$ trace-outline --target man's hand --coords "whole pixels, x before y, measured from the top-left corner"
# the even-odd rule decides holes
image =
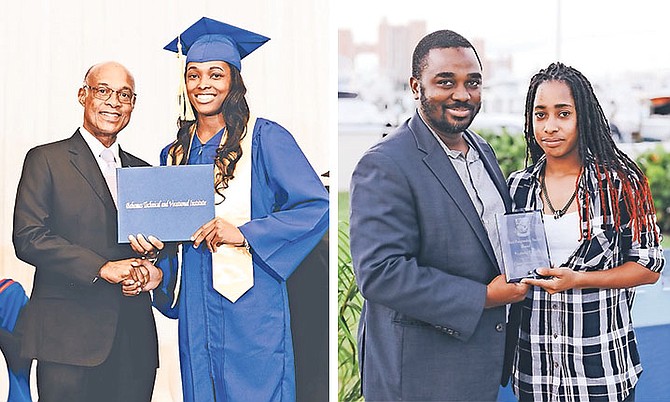
[[[140,282],[136,282],[135,280],[131,279],[127,279],[123,281],[122,282],[122,292],[124,296],[136,296],[141,293],[141,291],[142,287]]]
[[[132,279],[131,272],[134,267],[141,265],[141,260],[134,258],[115,261],[109,261],[100,268],[98,276],[110,283],[115,284],[119,283],[126,279]]]
[[[517,302],[522,301],[530,288],[530,286],[526,284],[516,283],[507,283],[505,274],[501,274],[494,278],[487,286],[485,308],[490,308]]]

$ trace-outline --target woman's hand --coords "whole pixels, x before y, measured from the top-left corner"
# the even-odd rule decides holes
[[[137,237],[130,235],[128,237],[132,249],[143,258],[152,259],[157,258],[159,251],[163,249],[164,243],[155,237],[150,235],[146,239],[142,234],[138,234]]]
[[[146,283],[145,281],[142,287],[142,291],[148,291],[153,290],[159,286],[163,278],[163,271],[147,260],[142,260],[141,263],[148,273],[148,277]]]
[[[210,251],[210,252],[215,253],[220,246],[224,244],[229,244],[237,246],[243,245],[245,238],[241,231],[235,226],[220,217],[216,217],[202,226],[195,232],[191,238],[194,248],[197,248],[201,243],[205,243]]]
[[[552,277],[549,279],[533,279],[527,278],[522,280],[522,283],[541,287],[551,294],[570,289],[601,288],[602,289],[620,289],[633,287],[646,284],[652,284],[656,282],[660,276],[660,273],[651,271],[651,270],[635,262],[629,261],[617,267],[602,270],[592,271],[574,271],[571,269],[563,267],[557,268],[539,268],[535,271],[540,275]]]
[[[147,260],[140,260],[134,262],[129,277],[122,281],[122,292],[124,296],[135,296],[139,294],[143,291],[149,291],[154,289],[159,286],[163,278],[163,272]]]
[[[122,286],[122,292],[124,296],[135,296],[139,294],[149,279],[149,273],[148,271],[141,262],[141,260],[136,260],[131,263],[132,267],[126,279],[121,282]]]
[[[561,267],[557,268],[540,268],[536,269],[536,273],[542,276],[551,277],[547,279],[540,279],[526,278],[522,279],[521,283],[531,285],[538,286],[546,290],[549,294],[553,294],[567,290],[580,287],[580,283],[579,281],[581,273],[565,267]]]

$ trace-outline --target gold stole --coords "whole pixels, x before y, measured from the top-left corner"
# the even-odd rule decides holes
[[[234,178],[228,182],[228,186],[223,192],[225,200],[215,206],[215,215],[238,227],[251,220],[251,169],[252,165],[251,148],[255,118],[250,117],[246,129],[246,134],[241,142],[242,156],[235,166]],[[218,248],[217,252],[212,254],[213,288],[233,303],[253,286],[253,267],[252,256],[246,248],[227,244],[223,244]],[[177,164],[184,156],[183,149],[177,156]],[[172,157],[168,154],[168,164],[172,164]],[[196,131],[192,130],[190,144]],[[225,142],[225,133],[221,140]],[[215,197],[220,199],[218,192]],[[180,264],[181,268],[181,256],[179,256]],[[187,158],[190,151],[186,152]]]

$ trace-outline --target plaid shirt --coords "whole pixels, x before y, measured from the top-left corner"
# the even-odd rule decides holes
[[[533,287],[524,300],[512,308],[509,321],[520,321],[517,347],[513,364],[512,382],[514,391],[521,401],[622,401],[634,387],[642,371],[631,318],[634,289],[571,289],[551,295],[539,287]],[[604,214],[597,186],[596,172],[587,168],[580,182],[578,194],[581,221],[582,241],[577,249],[563,265],[577,271],[592,271],[610,269],[630,260],[659,273],[664,265],[662,250],[652,230],[641,234],[639,243],[633,240],[630,227],[630,220],[619,198],[622,213],[620,231],[614,231],[613,217]],[[512,174],[508,181],[515,211],[542,210],[543,206],[540,196],[539,176],[545,163],[544,157],[535,165]],[[620,196],[621,181],[613,174],[611,179]],[[591,221],[591,240],[587,238],[589,217]],[[585,195],[588,190],[590,205],[585,206]]]

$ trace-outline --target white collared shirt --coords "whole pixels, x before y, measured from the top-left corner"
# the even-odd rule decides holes
[[[469,148],[466,155],[460,151],[452,150],[441,140],[437,134],[425,121],[420,113],[419,115],[424,123],[444,151],[459,177],[481,220],[490,242],[499,267],[502,271],[503,266],[499,232],[497,231],[496,214],[505,214],[505,206],[501,195],[486,168],[477,150],[463,132],[463,137]]]
[[[82,126],[80,128],[80,132],[85,141],[95,157],[97,163],[100,169],[103,173],[107,170],[107,162],[101,158],[101,154],[105,147],[102,143]],[[114,142],[109,148],[112,152],[114,156],[117,168],[122,168],[119,153],[119,147],[117,142]]]

